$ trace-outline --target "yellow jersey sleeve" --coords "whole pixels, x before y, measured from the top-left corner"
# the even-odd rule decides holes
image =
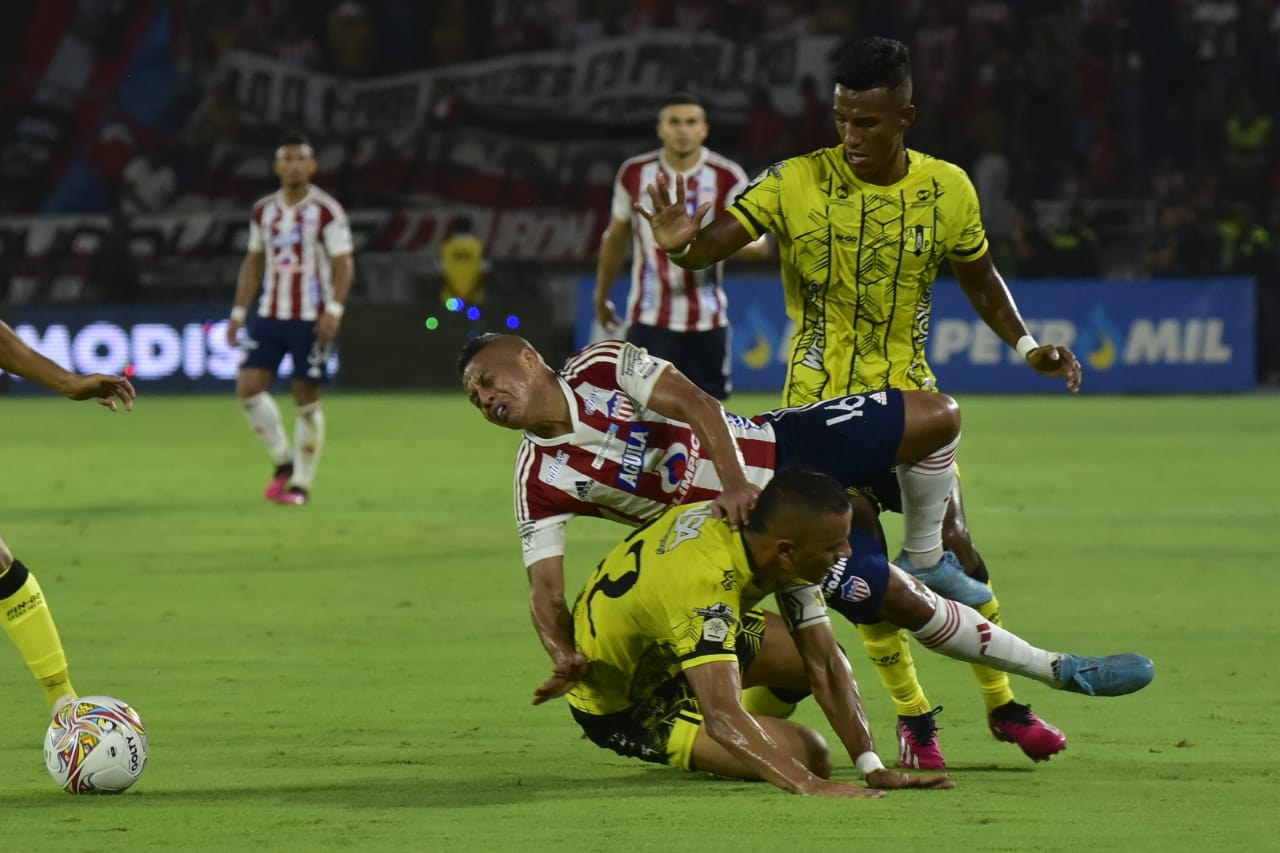
[[[698,564],[689,561],[683,592],[668,599],[673,605],[667,611],[671,635],[674,639],[677,658],[683,670],[714,661],[737,661],[736,640],[743,609],[739,589],[724,589],[720,581],[724,573],[722,568],[699,555]]]
[[[951,260],[970,261],[979,258],[988,247],[988,243],[981,217],[980,203],[975,189],[967,174],[957,167],[953,167],[958,174],[955,191],[939,199],[940,212],[956,223],[958,236],[946,256]]]
[[[770,165],[756,177],[727,209],[743,226],[753,241],[767,232],[779,234],[784,232],[783,191],[782,185],[784,172],[793,168],[793,160],[787,160]]]

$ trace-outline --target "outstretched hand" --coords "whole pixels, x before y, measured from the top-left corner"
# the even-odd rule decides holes
[[[821,779],[811,785],[800,788],[795,791],[804,796],[812,796],[834,798],[880,798],[884,796],[882,791],[847,782]]]
[[[585,678],[589,670],[589,661],[583,654],[576,652],[554,665],[552,675],[535,689],[532,704],[537,705],[561,696],[568,692],[580,681]]]
[[[1039,373],[1046,376],[1066,378],[1068,391],[1078,393],[1082,378],[1082,368],[1074,353],[1068,347],[1055,345],[1043,345],[1027,352],[1026,359],[1029,365]]]
[[[79,401],[94,399],[101,405],[117,412],[117,400],[124,405],[125,411],[131,411],[136,392],[129,380],[120,376],[101,374],[76,376],[72,384],[64,393],[71,400]]]
[[[749,482],[736,487],[726,487],[712,502],[712,517],[728,519],[731,529],[737,530],[746,525],[751,511],[755,507],[761,488]]]
[[[660,169],[656,179],[656,185],[650,184],[646,188],[653,210],[649,211],[639,202],[633,203],[633,209],[650,223],[656,244],[665,252],[677,252],[690,244],[698,233],[702,219],[712,209],[713,201],[703,202],[691,215],[688,211],[684,177],[677,174],[675,182],[675,198],[671,200],[670,187],[664,173]]]
[[[955,787],[954,782],[945,774],[931,774],[913,775],[885,768],[881,768],[866,775],[866,784],[872,788],[883,790],[895,790],[913,788],[936,789],[951,789]]]

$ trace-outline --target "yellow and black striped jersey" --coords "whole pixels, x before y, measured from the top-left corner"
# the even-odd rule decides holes
[[[966,173],[956,165],[909,149],[907,176],[891,186],[866,185],[853,175],[840,145],[774,164],[755,179],[729,209],[754,240],[767,230],[778,239],[787,314],[795,324],[783,404],[800,405],[841,395],[892,388],[933,389],[936,380],[926,360],[931,288],[943,259],[975,260],[988,248],[976,192]]]
[[[792,631],[829,620],[820,586],[797,580],[784,580],[764,589],[756,585],[741,533],[733,531],[725,520],[713,519],[710,501],[672,508],[629,535],[605,557],[580,593],[573,610],[577,648],[590,660],[590,674],[567,695],[571,706],[596,716],[613,713],[637,704],[684,669],[715,661],[737,661],[736,644],[741,615],[771,593],[777,596],[782,614]]]

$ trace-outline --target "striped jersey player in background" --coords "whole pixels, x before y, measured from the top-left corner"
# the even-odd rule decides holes
[[[657,134],[663,147],[624,161],[615,180],[610,223],[602,237],[597,271],[595,297],[596,319],[607,333],[614,334],[625,323],[627,340],[674,364],[699,387],[717,399],[725,399],[730,391],[730,337],[722,263],[703,270],[685,270],[670,261],[656,246],[649,224],[632,209],[660,173],[672,180],[679,174],[689,188],[690,212],[705,201],[713,213],[725,209],[748,183],[740,165],[702,146],[709,129],[704,109],[694,95],[680,91],[669,96],[658,113]],[[623,266],[629,240],[632,245],[631,286],[624,317],[619,316],[608,295]],[[747,260],[765,260],[769,251],[764,239],[744,246],[734,257]]]
[[[320,399],[321,387],[328,377],[328,364],[354,276],[353,241],[345,210],[332,196],[309,183],[317,167],[314,152],[304,135],[288,134],[276,150],[274,166],[281,190],[256,202],[252,213],[247,254],[242,264],[226,339],[233,347],[243,326],[242,357],[235,394],[252,428],[264,442],[275,467],[263,497],[285,506],[306,504],[324,443],[325,421]],[[293,448],[284,430],[280,410],[268,390],[286,353],[293,359],[291,388],[296,410]],[[249,309],[261,286],[256,310]]]

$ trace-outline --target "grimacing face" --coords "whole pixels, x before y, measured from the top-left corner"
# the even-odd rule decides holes
[[[490,423],[510,429],[524,429],[527,425],[524,420],[533,391],[535,373],[529,368],[525,350],[503,345],[494,345],[481,350],[470,361],[463,373],[463,387],[470,401]]]
[[[317,165],[311,145],[294,144],[280,146],[277,150],[274,165],[274,171],[284,188],[299,188],[309,183],[316,170]]]
[[[702,145],[708,134],[709,128],[703,108],[695,105],[683,104],[667,106],[660,111],[657,126],[657,134],[666,149],[673,154],[683,156],[693,153]]]
[[[835,127],[843,145],[846,161],[858,180],[876,184],[892,183],[902,176],[894,177],[902,162],[905,132],[914,121],[915,107],[909,103],[909,92],[885,89],[855,90],[836,84],[834,94],[834,109]]]
[[[790,565],[789,573],[798,578],[815,583],[822,581],[834,563],[852,553],[848,541],[852,516],[852,510],[841,513],[825,513],[805,518],[793,528],[795,532],[789,558]]]

